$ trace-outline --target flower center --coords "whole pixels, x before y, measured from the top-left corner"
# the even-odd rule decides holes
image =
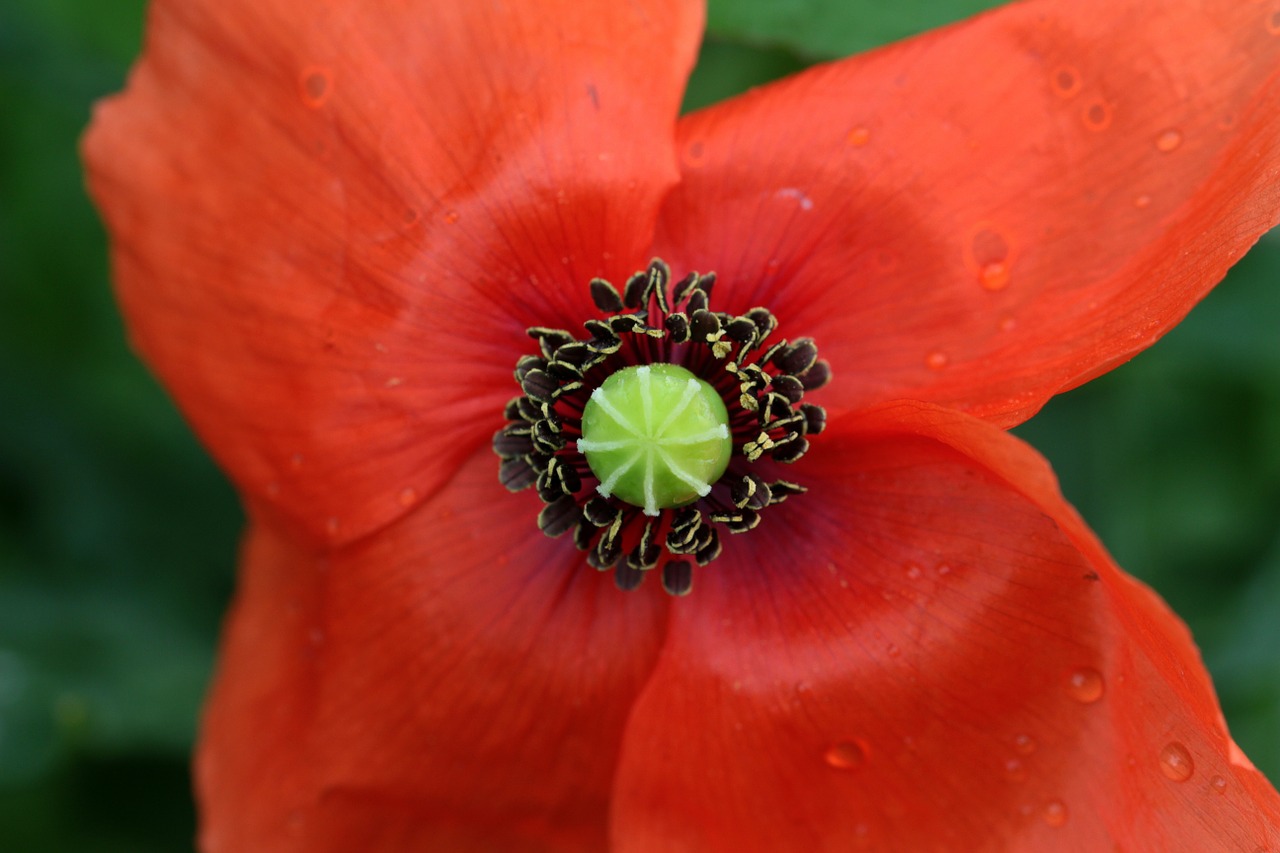
[[[721,553],[720,530],[741,534],[756,528],[764,509],[806,491],[802,486],[777,476],[779,467],[799,460],[825,424],[825,411],[801,398],[827,382],[831,373],[810,339],[764,344],[778,326],[768,309],[757,307],[738,317],[709,309],[715,275],[690,274],[670,287],[670,268],[656,259],[646,270],[630,277],[622,294],[601,278],[590,282],[591,296],[604,318],[585,320],[585,339],[559,329],[537,327],[527,330],[540,346],[542,356],[523,356],[514,371],[523,393],[505,406],[507,425],[493,437],[501,482],[512,492],[534,486],[545,505],[538,517],[539,528],[554,538],[572,531],[575,545],[586,552],[587,563],[601,570],[613,569],[617,586],[630,591],[656,569],[667,592],[682,596],[692,589],[692,564],[707,565]]]
[[[681,366],[663,363],[628,367],[613,374],[592,392],[581,419],[581,437],[576,443],[599,482],[597,490],[605,499],[613,495],[629,504],[642,507],[646,516],[659,516],[659,510],[685,505],[708,495],[727,467],[732,450],[726,406],[714,388]]]

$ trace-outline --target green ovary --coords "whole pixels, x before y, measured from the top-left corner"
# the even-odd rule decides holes
[[[726,469],[732,450],[727,409],[716,389],[681,366],[660,363],[625,368],[611,375],[593,392],[582,414],[582,437],[577,444],[600,483],[597,491],[642,508],[647,515],[657,516],[661,509],[686,505],[707,494]]]

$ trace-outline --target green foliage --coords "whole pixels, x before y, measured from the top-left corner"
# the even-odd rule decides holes
[[[755,47],[787,49],[797,56],[813,61],[835,58],[866,50],[960,20],[1001,4],[992,0],[843,0],[710,0],[708,12],[708,30],[718,38]]]

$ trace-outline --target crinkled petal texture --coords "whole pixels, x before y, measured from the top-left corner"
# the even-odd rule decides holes
[[[1280,216],[1280,25],[1275,3],[1238,0],[1151,3],[1146,0],[1075,0],[1011,5],[968,23],[808,72],[682,119],[678,133],[684,181],[664,206],[656,253],[738,283],[729,311],[766,303],[788,334],[816,336],[838,379],[821,402],[834,411],[888,399],[915,398],[951,405],[1006,426],[1027,418],[1055,393],[1070,388],[1130,357],[1172,326]]]
[[[91,189],[112,232],[117,289],[135,343],[175,396],[201,436],[245,493],[318,541],[344,543],[392,519],[433,491],[500,425],[502,406],[513,393],[511,370],[529,320],[574,327],[589,313],[585,283],[593,274],[621,277],[646,262],[657,206],[677,175],[671,131],[702,23],[698,5],[675,0],[619,4],[606,15],[588,4],[557,1],[507,6],[401,0],[371,4],[316,0],[160,0],[152,6],[145,54],[123,95],[101,105],[84,144]]]
[[[614,793],[611,840],[619,851],[680,850],[1231,851],[1265,849],[1280,841],[1280,798],[1229,739],[1197,653],[1181,623],[1154,594],[1118,570],[1058,495],[1050,471],[1034,451],[985,422],[917,403],[892,405],[838,422],[814,450],[808,495],[772,510],[750,538],[732,538],[716,568],[700,573],[693,596],[673,607],[667,644],[627,726]]]
[[[377,535],[335,552],[311,552],[262,527],[253,532],[246,547],[239,596],[225,635],[217,684],[207,709],[195,773],[202,810],[202,848],[209,853],[348,853],[352,851],[599,850],[606,844],[608,808],[623,726],[659,652],[667,612],[661,594],[623,596],[607,576],[583,568],[581,555],[568,540],[550,540],[533,524],[509,523],[507,518],[533,519],[539,502],[533,494],[509,495],[497,482],[488,448],[474,455],[451,482],[412,514]]]
[[[1195,648],[1179,620],[1148,590],[1119,571],[1059,496],[1049,469],[1033,451],[989,423],[920,403],[902,403],[838,420],[814,450],[805,495],[773,508],[753,533],[729,539],[720,561],[697,574],[693,595],[670,605],[652,580],[635,593],[619,594],[608,575],[586,571],[571,544],[501,520],[535,512],[532,496],[505,494],[482,451],[430,502],[374,537],[333,552],[312,553],[263,528],[253,534],[197,761],[205,851],[587,850],[1022,850],[1235,851],[1280,843],[1280,799],[1230,740]]]

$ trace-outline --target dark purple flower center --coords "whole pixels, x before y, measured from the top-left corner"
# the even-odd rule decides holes
[[[665,590],[676,596],[691,590],[693,562],[705,566],[721,553],[719,527],[738,534],[755,529],[764,509],[805,491],[802,486],[776,476],[778,463],[795,463],[826,424],[823,408],[803,401],[804,393],[826,384],[831,372],[811,339],[765,343],[778,325],[769,310],[757,307],[738,317],[709,309],[715,275],[690,274],[671,286],[669,266],[657,259],[629,279],[621,294],[602,278],[590,281],[592,299],[604,317],[584,322],[587,337],[579,338],[564,330],[536,327],[527,331],[540,345],[542,356],[523,356],[514,372],[524,394],[506,405],[507,425],[494,436],[494,451],[501,457],[500,480],[512,492],[535,486],[545,505],[538,517],[539,528],[553,538],[573,531],[574,541],[597,570],[614,569],[617,586],[625,590],[635,589],[649,572],[658,568]],[[709,466],[724,473],[713,482],[697,484],[689,494],[664,498],[661,476],[642,452],[613,454],[613,463],[597,460],[594,470],[585,453],[621,448],[616,429],[604,440],[583,437],[583,415],[595,395],[594,409],[610,402],[601,388],[611,377],[649,365],[662,366],[638,373],[647,383],[651,373],[699,383],[672,392],[672,408],[641,415],[661,419],[684,417],[684,406],[700,394],[720,396],[732,449],[727,463]],[[649,463],[647,498],[626,500],[614,489],[620,478]],[[686,460],[658,447],[652,458],[670,460],[676,478],[685,476]],[[690,436],[676,436],[676,444],[693,442],[701,426]]]

